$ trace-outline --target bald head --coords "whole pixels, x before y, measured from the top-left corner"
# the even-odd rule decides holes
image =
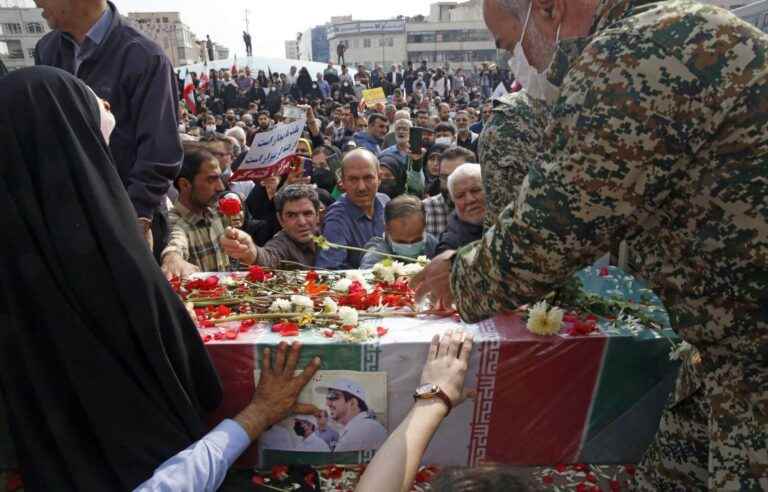
[[[359,148],[347,153],[342,160],[341,169],[341,174],[343,179],[345,173],[348,168],[357,167],[367,164],[369,166],[378,174],[379,162],[377,156],[366,149]]]
[[[377,157],[367,149],[357,149],[348,153],[343,159],[341,169],[341,183],[348,199],[359,208],[370,215],[373,211],[373,205],[379,185],[379,163]]]

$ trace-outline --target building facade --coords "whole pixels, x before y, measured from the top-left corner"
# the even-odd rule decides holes
[[[496,63],[499,55],[493,37],[485,25],[483,20],[481,0],[471,0],[463,3],[449,2],[440,2],[431,5],[429,17],[412,17],[407,24],[407,59],[415,64],[425,60],[430,64],[448,65],[452,68],[470,68],[483,62]]]
[[[132,25],[158,44],[164,51],[174,66],[182,66],[200,61],[200,51],[196,35],[181,20],[180,12],[130,12],[127,16]]]
[[[346,21],[338,23],[332,23],[327,26],[327,34],[329,49],[329,54],[334,63],[338,62],[338,46],[343,43],[346,47],[344,59],[346,65],[363,65],[369,67],[377,65],[388,67],[393,64],[402,64],[406,59],[406,21],[403,17],[398,19],[363,21]]]
[[[17,7],[0,8],[0,58],[8,70],[12,71],[20,68],[34,65],[34,52],[37,42],[50,30],[42,15],[42,9]]]
[[[330,59],[329,47],[327,35],[327,27],[324,25],[314,27],[304,32],[301,39],[300,48],[300,54],[302,59],[310,61],[321,62],[326,62]]]

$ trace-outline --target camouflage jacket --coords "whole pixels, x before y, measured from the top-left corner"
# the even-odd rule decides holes
[[[664,301],[675,329],[713,361],[724,355],[754,362],[745,377],[753,387],[766,387],[768,360],[768,37],[723,9],[686,0],[652,3],[645,0],[602,0],[589,37],[559,42],[550,79],[562,88],[545,131],[540,165],[530,166],[515,201],[509,204],[481,240],[460,250],[455,258],[450,284],[463,319],[477,321],[520,304],[535,301],[596,258],[612,242],[626,239],[638,258],[639,274]]]
[[[543,150],[544,131],[546,126],[547,109],[544,102],[532,98],[522,90],[505,96],[496,101],[492,116],[485,126],[479,140],[479,161],[483,167],[482,171],[486,200],[486,227],[493,226],[499,215],[508,204],[516,200],[519,189],[528,173],[528,167],[537,161]]]

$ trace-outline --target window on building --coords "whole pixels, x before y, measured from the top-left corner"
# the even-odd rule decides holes
[[[408,34],[407,39],[408,43],[430,43],[435,41],[435,32],[413,32]]]
[[[186,55],[185,48],[183,47],[178,47],[177,50],[177,56],[179,61],[184,60],[186,59]]]
[[[22,27],[20,23],[3,23],[2,28],[3,34],[7,35],[22,34]]]
[[[44,32],[42,24],[38,22],[29,22],[26,24],[27,30],[29,33],[36,34]]]
[[[390,37],[391,38],[387,38],[387,46],[389,47],[393,47],[394,45],[394,38]]]
[[[768,27],[768,13],[767,13],[763,15],[762,28],[764,28]]]
[[[371,46],[371,39],[369,38],[364,38],[363,41],[363,48],[370,48]]]
[[[387,41],[386,38],[382,38],[384,37],[380,38],[379,38],[378,42],[378,46],[380,47],[384,47],[387,45]]]
[[[0,41],[0,56],[10,59],[24,59],[24,52],[22,48],[21,41],[17,40],[8,40],[4,41]]]
[[[162,20],[162,22],[167,24],[169,21],[168,17],[163,17]]]
[[[34,59],[35,55],[35,49],[33,48],[31,48],[27,50],[28,52],[28,56],[30,59]]]

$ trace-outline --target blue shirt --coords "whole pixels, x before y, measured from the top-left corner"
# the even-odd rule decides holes
[[[191,492],[216,491],[223,481],[229,468],[251,443],[250,438],[242,427],[234,421],[227,419],[222,422],[205,436],[181,452],[170,458],[158,467],[151,478],[137,487],[133,492],[178,492],[187,491]]]
[[[389,197],[378,192],[374,201],[374,208],[373,217],[369,218],[364,212],[349,200],[346,193],[340,199],[328,208],[325,219],[323,234],[328,241],[333,243],[361,248],[365,246],[370,239],[376,236],[383,237],[384,231],[384,207],[390,201]],[[358,269],[364,253],[335,248],[319,250],[315,265],[318,268],[333,270],[338,269]]]
[[[73,38],[67,34],[65,35],[73,42],[74,48],[74,74],[76,75],[79,68],[83,61],[87,59],[103,41],[107,33],[112,22],[113,14],[111,8],[107,7],[99,19],[90,29],[86,34],[85,38],[82,44],[78,44]]]
[[[396,157],[400,166],[402,170],[406,170],[407,166],[407,162],[406,160],[408,156],[405,152],[400,151],[396,145],[388,147],[379,154],[379,157],[386,155],[392,155]]]
[[[376,139],[366,131],[361,131],[353,134],[353,139],[358,146],[366,149],[378,156],[381,151],[378,140]]]

